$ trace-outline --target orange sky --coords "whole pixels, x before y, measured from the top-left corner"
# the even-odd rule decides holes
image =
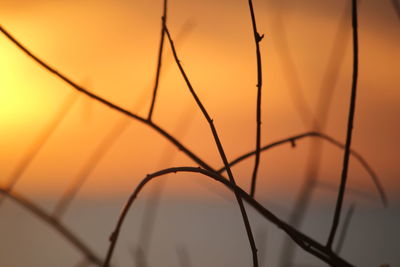
[[[3,4],[0,10],[1,24],[37,55],[69,77],[96,93],[144,117],[148,109],[155,70],[160,27],[161,1],[30,1],[18,0]],[[248,9],[246,1],[182,1],[170,1],[168,26],[173,36],[177,38],[178,53],[195,89],[214,120],[229,159],[254,149],[256,80],[255,52]],[[314,113],[323,76],[336,31],[347,1],[310,1],[282,6],[266,1],[255,5],[259,31],[266,34],[261,44],[264,75],[262,121],[262,144],[309,130],[312,125],[303,123],[290,93],[301,88],[292,88],[285,67],[285,52],[280,41],[286,36],[308,108]],[[379,175],[391,199],[397,199],[400,195],[398,159],[400,155],[398,116],[400,111],[400,99],[398,65],[400,61],[399,44],[399,21],[390,5],[390,1],[372,1],[363,1],[360,10],[360,74],[353,143],[353,148],[363,154]],[[71,88],[45,71],[23,54],[6,37],[0,36],[0,182],[5,183],[15,167],[67,99],[73,94]],[[79,94],[76,102],[62,123],[27,169],[17,187],[18,191],[55,196],[61,193],[77,174],[96,147],[120,119],[121,115]],[[178,152],[165,139],[143,124],[133,121],[130,126],[101,161],[82,190],[83,195],[109,195],[125,193],[147,174],[164,167],[194,164],[184,155]],[[154,121],[178,137],[182,142],[216,168],[222,165],[206,122],[197,108],[172,60],[169,44],[164,49],[164,64]],[[291,194],[302,182],[309,145],[309,141],[300,141],[294,150],[288,145],[263,154],[260,170],[259,194]],[[345,140],[348,106],[350,93],[352,56],[350,39],[348,39],[344,60],[332,99],[332,107],[325,132],[341,141]],[[340,176],[343,152],[325,144],[321,174],[323,180],[336,184]],[[350,186],[370,193],[373,197],[377,195],[367,174],[356,161],[351,161]],[[199,187],[199,183],[191,181],[180,182],[178,175],[170,184],[169,191],[175,193],[206,195],[211,184]],[[247,190],[254,160],[250,160],[233,169],[238,181]],[[186,127],[178,126],[181,120],[187,120]],[[283,28],[278,27],[279,13]]]

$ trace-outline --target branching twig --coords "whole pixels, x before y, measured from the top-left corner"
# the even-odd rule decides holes
[[[257,68],[257,87],[256,122],[256,150],[255,161],[252,176],[251,184],[250,195],[254,197],[255,193],[256,185],[257,174],[259,166],[260,159],[261,135],[261,107],[262,85],[262,66],[260,48],[259,44],[264,36],[259,34],[257,30],[257,26],[254,12],[252,0],[248,0],[250,11],[253,31],[256,48]]]
[[[109,101],[88,90],[74,82],[66,76],[55,69],[36,56],[31,52],[24,46],[13,37],[9,32],[4,29],[4,27],[0,26],[0,32],[2,33],[22,51],[37,63],[49,72],[56,76],[72,87],[78,91],[110,108],[138,121],[150,127],[174,144],[178,149],[182,151],[190,158],[195,162],[204,168],[210,170],[214,169],[195,154],[187,148],[165,130],[156,124],[152,122]]]
[[[163,7],[163,14],[162,19],[161,34],[159,48],[157,63],[157,67],[156,71],[155,82],[153,91],[153,95],[150,108],[148,115],[148,120],[151,121],[154,108],[156,99],[159,82],[161,72],[162,58],[164,43],[165,36],[165,32],[164,30],[166,25],[167,15],[167,0],[164,0]]]
[[[24,197],[14,192],[10,192],[3,188],[0,188],[0,194],[7,196],[18,204],[22,206],[36,216],[53,228],[71,244],[78,250],[91,262],[96,265],[100,266],[104,263],[97,255],[74,234],[69,230],[60,222],[53,217],[48,214],[42,209],[38,206]]]
[[[216,173],[211,171],[193,167],[177,167],[161,170],[149,175],[141,181],[129,198],[124,207],[118,219],[118,221],[110,237],[110,243],[104,265],[104,267],[109,266],[121,229],[123,223],[130,208],[140,192],[148,182],[157,177],[163,177],[167,174],[181,172],[185,172],[202,174],[202,177],[211,178],[221,183],[232,191],[237,193],[244,200],[265,218],[282,230],[287,234],[302,248],[323,261],[333,266],[347,267],[352,265],[337,255],[325,246],[292,227],[280,219],[258,202],[241,188],[235,185],[223,177]]]
[[[336,146],[340,148],[345,148],[345,145],[326,135],[321,133],[315,132],[308,132],[301,134],[297,135],[284,139],[280,140],[264,146],[261,148],[261,152],[265,151],[277,146],[282,145],[286,143],[290,143],[292,144],[297,141],[304,138],[309,137],[314,137],[321,138]],[[369,165],[365,159],[357,152],[351,149],[350,150],[350,154],[355,157],[367,172],[370,176],[378,192],[382,202],[385,208],[387,205],[387,199],[385,191],[378,177],[374,171]],[[251,151],[233,160],[229,164],[229,166],[232,167],[238,163],[250,157],[255,155],[256,151]],[[216,172],[221,173],[225,171],[225,167],[222,167]]]
[[[340,220],[341,210],[343,202],[346,185],[348,170],[350,150],[351,145],[353,124],[354,118],[356,99],[357,84],[358,74],[358,40],[357,17],[357,0],[352,0],[352,16],[353,38],[353,72],[351,94],[349,112],[345,150],[343,162],[343,166],[339,191],[332,225],[327,244],[327,248],[331,249],[335,236],[338,225]]]
[[[130,124],[131,120],[126,117],[121,117],[114,127],[111,130],[100,142],[94,150],[89,158],[85,163],[82,168],[79,172],[78,175],[64,192],[62,196],[56,205],[54,212],[54,216],[60,218],[66,211],[68,207],[83,185],[100,161],[110,149],[113,145],[126,130]],[[190,30],[192,25],[187,21],[179,33],[177,39],[183,40],[186,35]],[[140,96],[132,106],[131,110],[140,110],[145,102],[144,99],[144,95]],[[170,64],[170,61],[166,62]]]
[[[174,58],[179,69],[193,97],[208,123],[211,130],[217,147],[221,158],[226,169],[230,181],[233,185],[237,185],[236,184],[233,174],[229,166],[229,164],[222,145],[215,127],[213,121],[206,110],[193,88],[181,64],[179,59],[172,39],[167,27],[165,27],[165,30],[170,43]],[[234,191],[237,202],[238,202],[243,219],[246,231],[249,241],[252,253],[253,259],[253,266],[256,267],[258,266],[257,251],[254,239],[251,228],[245,208],[242,200],[238,192]]]

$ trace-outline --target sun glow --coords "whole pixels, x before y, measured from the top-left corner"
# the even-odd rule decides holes
[[[5,40],[0,41],[0,50],[2,55],[2,59],[0,62],[0,123],[2,131],[32,123],[35,119],[36,120],[45,113],[43,102],[44,101],[41,95],[36,93],[29,84],[31,80],[31,75],[24,61],[16,55],[15,48],[5,44]]]

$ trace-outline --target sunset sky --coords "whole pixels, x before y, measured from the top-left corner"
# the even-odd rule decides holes
[[[2,1],[0,12],[1,24],[33,52],[73,80],[97,94],[144,117],[149,109],[159,44],[162,8],[161,1],[18,1]],[[344,57],[332,96],[329,116],[324,132],[342,142],[345,138],[352,70],[351,25],[346,1],[255,1],[258,30],[265,35],[261,47],[263,67],[262,130],[262,145],[313,129],[311,116],[320,117],[316,113],[317,100],[337,30],[346,18],[342,46]],[[65,102],[77,98],[62,122],[27,168],[16,187],[17,191],[48,196],[58,196],[74,178],[104,137],[123,119],[122,115],[78,93],[74,93],[72,88],[45,71],[14,46],[4,35],[0,37],[0,118],[1,138],[0,163],[1,181],[5,183],[22,158],[40,137]],[[167,25],[176,43],[179,56],[195,89],[214,120],[229,160],[255,148],[256,59],[247,1],[180,1],[169,2]],[[362,1],[359,12],[360,58],[359,87],[352,147],[362,154],[379,175],[391,199],[399,199],[400,191],[398,160],[400,156],[399,129],[400,99],[398,65],[400,61],[399,42],[399,20],[389,1]],[[128,128],[105,155],[82,189],[82,195],[103,196],[126,194],[144,175],[165,167],[195,164],[149,127],[132,120]],[[196,153],[216,168],[222,165],[209,128],[191,96],[173,60],[170,45],[165,43],[162,74],[153,121],[174,135]],[[262,155],[259,182],[260,195],[271,193],[279,195],[295,191],[303,179],[310,141],[300,140],[294,150],[288,144]],[[326,143],[324,149],[320,179],[336,185],[339,180],[343,154],[341,150]],[[376,190],[367,174],[356,161],[351,160],[349,185],[377,197]],[[253,158],[233,168],[236,178],[245,189],[249,188]],[[175,177],[169,191],[173,194],[198,193],[199,182],[181,182]],[[292,60],[294,68],[288,67],[288,60]],[[306,112],[299,110],[299,106],[305,106]]]
[[[199,166],[151,127],[128,117],[82,94],[41,67],[14,45],[4,34],[0,34],[0,186],[5,189],[16,174],[20,173],[13,190],[29,198],[50,214],[63,194],[81,176],[88,175],[66,216],[59,219],[103,257],[109,242],[109,236],[123,205],[136,186],[148,174],[167,167]],[[6,0],[0,2],[0,25],[38,57],[82,87],[146,119],[150,106],[156,69],[161,27],[162,1],[112,0]],[[260,44],[263,75],[261,144],[265,145],[291,136],[315,130],[320,126],[320,131],[343,143],[346,138],[353,61],[350,1],[292,0],[254,0],[258,31],[265,36]],[[356,209],[342,255],[358,266],[399,265],[398,242],[399,238],[400,177],[400,89],[400,17],[389,0],[359,0],[359,75],[352,148],[363,156],[379,177],[389,200],[389,207],[384,210],[377,190],[367,172],[355,158],[351,157],[344,209],[355,203]],[[248,2],[243,0],[175,0],[168,3],[167,26],[174,40],[179,58],[196,92],[213,120],[229,161],[255,149],[257,76],[256,53]],[[159,192],[162,199],[155,223],[154,246],[149,245],[148,256],[155,266],[176,266],[176,247],[187,248],[195,266],[250,266],[251,256],[241,218],[233,194],[215,182],[193,174],[174,174],[145,188],[136,205],[116,256],[121,267],[133,263],[132,250],[144,245],[141,239],[148,198]],[[343,150],[323,140],[322,154],[311,161],[315,139],[309,137],[297,141],[293,148],[290,142],[262,153],[255,198],[284,220],[288,220],[307,173],[319,163],[318,182],[300,230],[320,241],[325,240],[330,226],[342,168]],[[201,159],[217,170],[223,165],[208,124],[189,91],[172,55],[171,45],[165,40],[161,75],[153,122],[175,137]],[[49,227],[7,201],[0,209],[0,266],[76,266],[83,256]],[[269,252],[264,263],[277,263],[286,235],[252,209],[247,208],[260,253]],[[249,158],[231,169],[238,185],[248,192],[255,158]],[[294,258],[307,266],[320,266],[321,262],[304,251]],[[88,172],[88,162],[96,162],[95,167]],[[101,146],[109,143],[108,150]]]

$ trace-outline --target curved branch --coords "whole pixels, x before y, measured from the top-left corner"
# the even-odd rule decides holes
[[[218,174],[214,172],[199,168],[191,167],[177,167],[161,170],[149,175],[141,181],[129,198],[124,207],[119,217],[115,228],[110,237],[110,243],[106,258],[104,263],[104,267],[109,266],[123,223],[130,208],[140,192],[148,182],[155,178],[160,177],[170,173],[185,172],[196,173],[201,174],[206,177],[211,178],[222,184],[232,191],[237,192],[243,200],[244,200],[265,218],[289,235],[300,247],[332,266],[339,266],[343,267],[352,266],[352,265],[318,242],[292,227],[280,219],[270,211],[263,206],[246,192],[238,186],[233,184]]]
[[[307,132],[305,133],[296,135],[283,139],[274,142],[264,146],[261,149],[262,152],[270,149],[277,146],[282,145],[286,143],[290,143],[294,146],[296,141],[308,137],[314,137],[321,138],[338,147],[344,149],[346,146],[333,138],[325,134],[317,132]],[[379,194],[381,200],[384,206],[387,207],[388,203],[387,197],[384,189],[377,175],[364,158],[357,152],[350,148],[350,154],[360,163],[370,176]],[[255,155],[256,153],[255,151],[251,151],[238,157],[230,162],[229,165],[231,167],[248,158]],[[221,173],[225,171],[225,167],[223,167],[219,169],[216,172]]]
[[[18,204],[26,209],[53,228],[62,236],[68,241],[79,251],[85,256],[87,260],[94,264],[98,266],[102,266],[103,262],[97,255],[74,234],[69,230],[60,222],[53,217],[47,214],[45,211],[35,204],[22,196],[14,192],[10,192],[5,189],[0,188],[0,193],[10,198]]]

